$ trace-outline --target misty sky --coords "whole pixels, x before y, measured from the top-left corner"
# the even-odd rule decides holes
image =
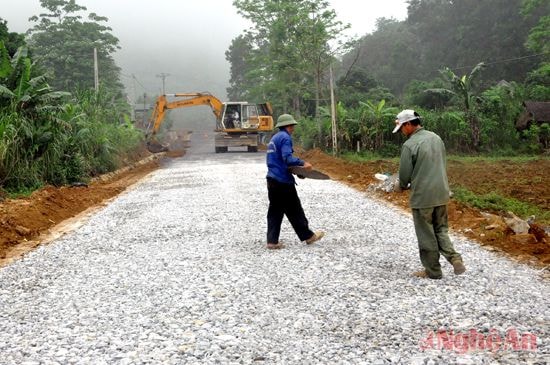
[[[210,91],[224,100],[229,77],[229,65],[225,59],[225,52],[233,39],[251,25],[237,13],[230,0],[76,0],[77,4],[87,7],[87,13],[94,12],[109,19],[108,24],[112,29],[112,34],[119,39],[121,48],[115,56],[118,65],[122,68],[123,80],[131,97],[137,94],[159,94],[161,87],[161,79],[155,76],[163,72],[171,75],[166,79],[166,93],[183,92]],[[406,0],[367,1],[363,0],[331,0],[330,2],[338,15],[338,19],[353,26],[347,34],[360,36],[370,32],[374,29],[376,19],[380,17],[393,17],[401,20],[407,17]],[[7,20],[9,30],[22,33],[33,25],[27,21],[29,17],[44,12],[37,0],[0,0],[1,18]],[[133,73],[140,83],[133,82],[131,78]]]

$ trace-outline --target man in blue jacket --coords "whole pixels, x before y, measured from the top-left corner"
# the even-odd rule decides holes
[[[311,164],[293,156],[293,146],[291,136],[297,123],[290,114],[283,114],[278,118],[276,126],[280,130],[272,138],[267,147],[266,160],[268,169],[267,178],[267,183],[269,203],[267,218],[268,227],[267,232],[267,249],[279,249],[285,246],[279,242],[280,229],[284,215],[286,215],[293,228],[301,241],[311,244],[319,240],[324,236],[324,232],[320,231],[314,233],[309,228],[308,223],[295,187],[296,183],[292,174],[288,171],[288,167],[295,166],[302,166],[307,169],[313,169]]]

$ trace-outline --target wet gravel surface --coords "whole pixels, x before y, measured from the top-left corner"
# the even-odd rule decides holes
[[[298,190],[312,229],[326,229],[327,235],[318,245],[302,245],[285,220],[280,240],[288,246],[280,251],[265,250],[267,196],[263,154],[234,153],[220,154],[197,154],[174,160],[108,205],[79,229],[0,270],[0,364],[159,364],[206,363],[395,364],[545,364],[550,362],[550,284],[537,270],[511,261],[462,238],[452,237],[458,251],[462,253],[469,271],[457,277],[445,262],[443,280],[414,279],[410,274],[420,268],[412,222],[410,216],[334,181],[299,181]]]

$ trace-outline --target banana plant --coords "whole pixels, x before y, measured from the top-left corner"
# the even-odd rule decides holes
[[[13,57],[10,62],[10,67],[5,66],[5,56],[4,52],[0,50],[2,57],[0,61],[0,94],[0,98],[4,101],[3,105],[11,105],[15,110],[35,114],[43,110],[47,111],[51,109],[55,109],[58,101],[70,95],[70,93],[59,91],[53,91],[47,82],[47,76],[43,74],[36,75],[35,69],[31,59],[28,54],[28,48],[24,46],[19,48]],[[2,43],[0,49],[5,49]]]
[[[468,75],[464,75],[460,77],[447,67],[443,68],[440,72],[446,82],[449,84],[450,88],[438,88],[425,90],[428,92],[439,94],[445,94],[455,96],[459,99],[462,105],[471,129],[472,137],[472,144],[474,149],[478,151],[480,139],[480,125],[475,110],[475,106],[481,102],[482,98],[474,93],[474,81],[477,76],[484,68],[485,64],[482,62],[476,65]]]
[[[353,117],[352,112],[351,114],[342,102],[338,102],[336,106],[336,113],[339,126],[338,131],[338,138],[343,144],[342,149],[353,150],[354,139],[358,134],[358,124],[357,119]]]
[[[397,111],[394,107],[386,107],[386,103],[384,99],[376,104],[370,101],[363,102],[359,102],[361,112],[360,116],[361,124],[361,131],[364,138],[366,138],[367,145],[370,145],[373,150],[377,150],[383,147],[384,141],[384,135],[389,128],[387,121],[395,116]]]

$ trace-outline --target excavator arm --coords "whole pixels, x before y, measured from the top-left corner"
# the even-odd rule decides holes
[[[162,95],[158,97],[151,119],[150,126],[152,123],[151,134],[154,135],[157,133],[164,119],[165,114],[167,110],[191,106],[204,105],[209,105],[215,115],[217,120],[221,119],[223,108],[223,103],[216,97],[209,93],[178,93],[172,94]],[[184,98],[182,99],[168,102],[167,96],[171,97]]]

